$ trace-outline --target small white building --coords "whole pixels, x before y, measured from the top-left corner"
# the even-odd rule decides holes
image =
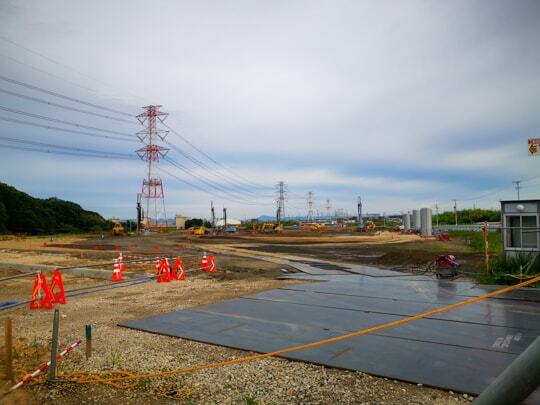
[[[503,244],[505,255],[511,254],[517,252],[540,252],[540,230],[539,226],[540,206],[540,200],[512,200],[510,201],[501,201],[502,228],[503,230]]]
[[[237,226],[241,225],[241,221],[231,218],[227,218],[227,226]],[[225,223],[223,219],[221,219],[216,222],[216,226],[218,227],[222,227],[226,224]]]
[[[185,224],[187,220],[192,219],[189,217],[180,215],[176,214],[178,215],[175,215],[175,226],[177,230],[184,229],[185,229]]]

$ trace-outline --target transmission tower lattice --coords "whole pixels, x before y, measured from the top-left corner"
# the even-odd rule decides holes
[[[280,181],[277,185],[277,211],[278,222],[285,217],[285,203],[287,190],[287,186],[285,182],[284,181]]]
[[[136,116],[142,125],[146,125],[145,129],[137,133],[137,137],[146,145],[135,152],[142,160],[147,162],[147,176],[143,179],[141,196],[145,203],[145,217],[141,224],[143,228],[151,228],[163,226],[167,226],[163,186],[162,180],[154,174],[154,170],[159,162],[159,158],[166,155],[169,149],[161,146],[155,143],[158,139],[164,140],[169,132],[157,128],[157,119],[162,123],[168,114],[160,111],[161,105],[151,105],[143,107],[144,112]],[[159,221],[160,217],[164,219],[163,225]]]
[[[313,205],[314,193],[310,191],[307,194],[307,198],[308,216],[308,220],[312,221],[313,219]]]
[[[330,199],[328,199],[327,198],[325,207],[326,209],[326,217],[329,219],[331,216],[331,208]]]

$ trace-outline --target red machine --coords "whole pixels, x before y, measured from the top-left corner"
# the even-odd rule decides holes
[[[435,273],[437,278],[447,278],[454,277],[458,275],[457,268],[459,265],[456,260],[455,256],[451,255],[437,255],[434,261],[435,269]]]

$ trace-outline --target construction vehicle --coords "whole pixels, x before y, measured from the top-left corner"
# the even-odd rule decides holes
[[[283,227],[281,225],[277,224],[277,225],[273,223],[267,222],[268,223],[263,223],[259,229],[260,232],[263,233],[272,233],[276,232],[278,233],[283,231]]]
[[[316,223],[312,223],[310,226],[310,230],[313,231],[318,232],[316,231],[321,232],[325,229],[325,225],[324,224]]]
[[[122,224],[121,223],[119,218],[112,218],[111,220],[114,224],[114,225],[111,231],[114,237],[115,236],[120,236],[125,234],[125,230]]]
[[[186,230],[188,231],[193,235],[199,236],[204,235],[209,233],[209,231],[205,226],[195,227],[191,227]]]
[[[364,222],[364,226],[363,231],[366,232],[372,232],[376,230],[376,225],[373,221],[369,220],[368,220]]]

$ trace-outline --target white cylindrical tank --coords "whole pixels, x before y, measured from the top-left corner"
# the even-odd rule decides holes
[[[416,231],[420,230],[421,224],[420,211],[418,210],[414,210],[412,211],[411,222],[411,229]]]
[[[411,218],[410,214],[406,213],[407,214],[403,214],[402,218],[403,224],[403,230],[405,231],[409,231],[411,228]]]
[[[432,234],[432,210],[429,208],[421,208],[420,212],[421,222],[420,230],[422,236],[431,236]]]

